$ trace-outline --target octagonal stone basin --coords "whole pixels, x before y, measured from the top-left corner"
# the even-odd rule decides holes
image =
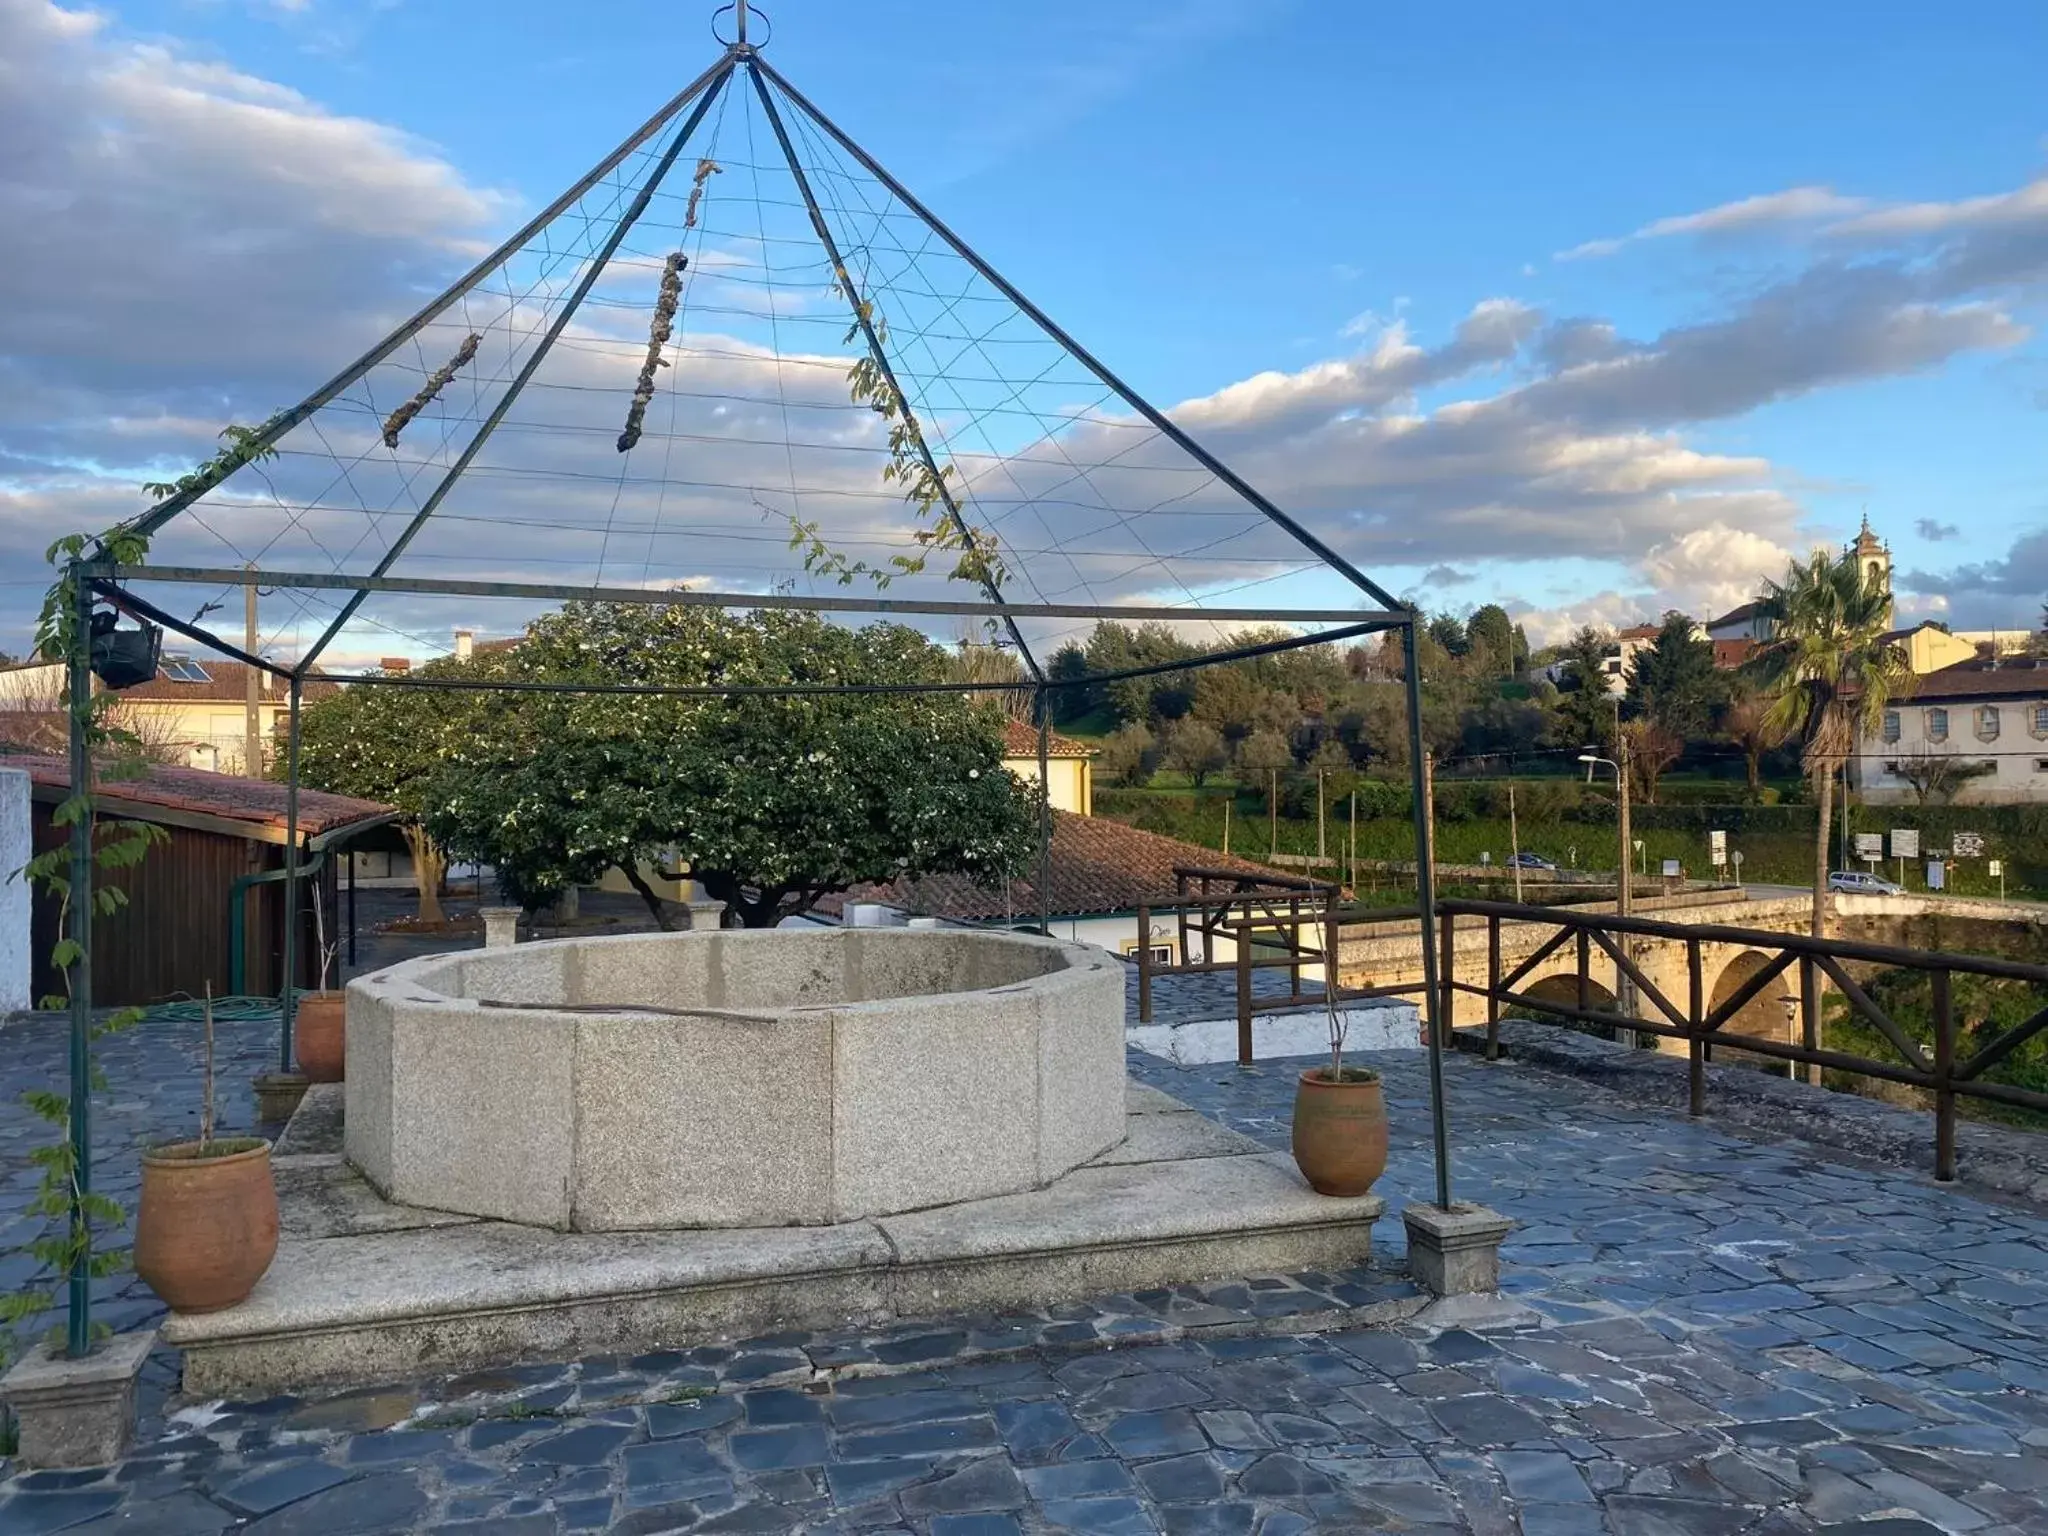
[[[572,939],[413,959],[347,986],[346,1155],[389,1200],[568,1231],[827,1224],[1039,1188],[1112,1146],[1125,1134],[1124,979],[1119,961],[1097,949],[1029,936],[962,931],[815,928]]]

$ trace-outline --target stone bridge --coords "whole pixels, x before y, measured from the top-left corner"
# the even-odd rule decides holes
[[[1805,934],[1811,926],[1811,895],[1744,895],[1729,890],[1637,899],[1634,916],[1692,925],[1744,928],[1774,933]],[[1340,938],[1340,980],[1343,987],[1419,985],[1424,978],[1414,922],[1345,925]],[[1714,942],[1702,946],[1703,996],[1709,1010],[1718,1006],[1767,964],[1772,956],[1747,944]],[[1633,938],[1635,962],[1641,973],[1680,1009],[1689,996],[1687,946],[1678,940]],[[1578,996],[1577,947],[1569,939],[1515,984],[1514,992],[1541,1000],[1574,1006]],[[1724,1026],[1728,1033],[1785,1040],[1789,1026],[1782,995],[1798,984],[1791,978],[1785,986],[1768,985]],[[1490,968],[1487,920],[1469,915],[1454,919],[1454,979],[1483,986]],[[1539,921],[1502,923],[1500,946],[1501,974],[1508,975],[1558,933],[1557,926]],[[1614,961],[1595,944],[1590,953],[1588,999],[1595,1009],[1614,1008],[1620,981]],[[1485,997],[1460,991],[1452,1004],[1454,1025],[1484,1025],[1488,1006]],[[1613,902],[1573,905],[1575,913],[1613,912]],[[1645,998],[1640,1009],[1646,1017],[1661,1017]]]

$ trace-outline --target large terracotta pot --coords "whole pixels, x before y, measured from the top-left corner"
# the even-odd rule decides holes
[[[343,1081],[345,1069],[345,993],[335,990],[298,994],[294,1014],[294,1043],[300,1069],[310,1082],[330,1083]]]
[[[255,1138],[229,1138],[170,1145],[145,1152],[133,1250],[135,1272],[176,1312],[207,1312],[230,1306],[246,1298],[272,1262],[278,1244],[279,1217],[268,1142]]]
[[[1345,1068],[1345,1081],[1330,1081],[1330,1068],[1320,1067],[1300,1074],[1294,1108],[1292,1148],[1300,1172],[1318,1193],[1333,1196],[1364,1195],[1385,1170],[1388,1153],[1388,1129],[1381,1084],[1377,1076],[1356,1068]]]

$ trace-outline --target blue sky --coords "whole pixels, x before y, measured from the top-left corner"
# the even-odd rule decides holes
[[[1972,628],[2033,622],[2048,578],[2048,94],[2048,9],[2038,5],[1384,6],[1146,0],[954,6],[780,0],[768,56],[1071,330],[1163,406],[1192,401],[1277,499],[1334,528],[1388,490],[1430,533],[1357,534],[1357,558],[1434,608],[1506,600],[1540,632],[1728,604],[1793,551],[1850,535],[1863,511],[1894,546],[1911,608]],[[153,139],[152,186],[190,178],[174,219],[146,219],[148,195],[125,183],[108,191],[94,239],[130,241],[143,269],[178,244],[164,306],[194,316],[274,239],[297,205],[326,229],[357,215],[312,183],[366,144],[424,179],[400,234],[493,236],[564,183],[713,55],[706,6],[323,1],[112,4],[91,29],[37,0],[0,0],[0,57],[33,58],[36,39],[101,94],[66,117],[33,118],[0,161],[69,168],[6,218],[0,249],[57,227],[19,262],[42,305],[67,305],[62,226],[78,179],[120,175],[74,142],[94,112],[182,125]],[[62,446],[103,413],[131,421],[151,389],[179,420],[222,419],[245,400],[233,368],[136,318],[126,335],[149,359],[99,375],[52,360],[62,340],[1,336],[0,397],[34,400],[37,420],[0,427],[0,531],[11,561],[45,534],[53,509],[111,505],[127,464]],[[1413,387],[1337,402],[1325,429],[1398,419],[1458,440],[1386,479],[1387,438],[1359,457],[1355,488],[1294,486],[1290,468],[1330,439],[1269,440],[1229,386],[1348,360],[1377,379],[1399,363]],[[237,100],[285,87],[306,142],[292,157],[210,136],[170,97],[207,95],[226,74]],[[300,306],[371,280],[297,261]],[[1448,350],[1477,313],[1509,334],[1471,357]],[[208,205],[249,155],[264,196]]]

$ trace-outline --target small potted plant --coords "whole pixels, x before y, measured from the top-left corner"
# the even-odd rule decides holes
[[[329,986],[339,946],[327,940],[324,925],[324,905],[316,891],[313,912],[319,968],[317,989],[298,995],[294,1010],[294,1041],[300,1070],[311,1083],[334,1083],[345,1079],[345,992]]]
[[[204,1008],[204,1078],[199,1139],[145,1151],[133,1249],[134,1270],[175,1312],[217,1311],[245,1299],[273,1261],[279,1237],[279,1214],[270,1161],[270,1143],[258,1137],[214,1137],[214,1033],[210,986]]]
[[[1384,1171],[1388,1154],[1388,1130],[1380,1076],[1372,1069],[1345,1065],[1343,1051],[1348,1025],[1333,977],[1325,981],[1324,999],[1331,1054],[1329,1065],[1304,1070],[1299,1079],[1293,1113],[1292,1150],[1301,1173],[1316,1192],[1334,1197],[1366,1194]]]

